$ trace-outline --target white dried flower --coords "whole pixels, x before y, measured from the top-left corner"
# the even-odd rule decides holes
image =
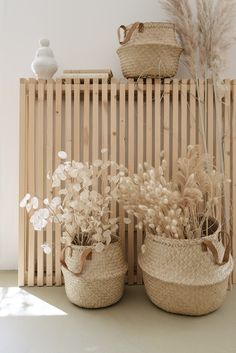
[[[49,244],[47,243],[45,243],[41,245],[41,249],[42,248],[44,253],[48,255],[51,254],[52,250]]]
[[[67,153],[64,151],[59,151],[58,153],[58,157],[61,159],[67,159]]]
[[[26,200],[26,205],[25,205],[27,212],[30,212],[32,208],[33,209],[36,210],[38,207],[39,201],[38,203],[38,198],[36,197],[32,197],[30,200],[29,198],[27,202]],[[23,205],[25,203],[25,199],[23,203],[22,201]]]
[[[20,207],[22,208],[26,207],[27,204],[30,199],[31,196],[28,192],[20,202]]]
[[[35,230],[40,231],[44,228],[45,228],[48,222],[47,220],[49,216],[49,211],[47,208],[43,208],[38,210],[31,216],[30,221],[32,223]]]
[[[43,201],[44,205],[49,205],[49,199],[47,198],[46,197]]]

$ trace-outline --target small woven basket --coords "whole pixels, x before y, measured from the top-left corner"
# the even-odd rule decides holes
[[[118,30],[118,35],[121,46],[117,51],[120,59],[123,75],[127,78],[137,78],[141,77],[162,78],[173,77],[177,72],[180,56],[183,49],[177,43],[174,24],[168,23],[157,23],[153,22],[147,23],[141,23],[137,22],[127,27],[121,25]],[[120,31],[124,30],[124,41],[120,40],[121,36]]]
[[[147,234],[145,240],[145,244],[139,257],[139,264],[143,272],[144,283],[147,294],[152,302],[159,307],[166,311],[179,314],[192,315],[203,315],[216,310],[222,305],[228,288],[228,280],[233,268],[233,260],[230,254],[230,243],[228,238],[226,249],[223,244],[224,233],[220,232],[220,227],[218,227],[214,234],[198,239],[189,240],[187,239],[182,240],[159,237]]]
[[[65,288],[68,299],[73,303],[81,307],[88,308],[98,308],[110,306],[120,300],[123,294],[124,288],[124,280],[127,269],[127,265],[124,259],[123,253],[119,241],[107,245],[104,250],[98,253],[90,247],[74,245],[67,246],[63,251],[61,261],[65,284]]]

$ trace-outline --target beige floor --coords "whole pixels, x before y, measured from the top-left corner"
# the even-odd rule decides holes
[[[63,287],[57,288],[17,288],[16,271],[1,271],[0,276],[1,297],[0,308],[0,353],[84,353],[88,352],[107,353],[236,353],[236,287],[228,294],[226,302],[220,310],[207,316],[197,318],[180,316],[169,314],[158,309],[148,300],[142,286],[126,287],[125,295],[121,302],[111,308],[96,310],[89,310],[81,309],[71,304],[66,298]]]

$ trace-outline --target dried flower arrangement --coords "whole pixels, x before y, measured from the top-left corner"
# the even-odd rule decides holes
[[[43,207],[39,209],[39,199],[27,193],[19,205],[26,208],[27,212],[30,213],[30,220],[35,230],[40,231],[45,228],[48,222],[52,222],[61,224],[64,230],[61,243],[65,243],[67,239],[74,245],[89,246],[93,246],[98,253],[103,250],[105,246],[116,240],[117,240],[118,218],[111,216],[110,207],[111,202],[116,196],[116,192],[120,178],[124,173],[125,168],[111,161],[96,160],[91,164],[72,161],[68,161],[66,152],[61,151],[57,154],[62,161],[51,176],[46,176],[52,181],[52,188],[55,192],[56,196],[50,200],[46,197],[43,201]],[[102,192],[95,191],[92,187],[94,180],[100,181],[106,172],[106,186]],[[116,169],[115,175],[108,174],[108,170],[111,166]],[[44,244],[43,247],[44,252],[49,253],[50,249],[49,244]],[[107,152],[102,150],[103,154]]]
[[[197,90],[196,99],[200,101],[199,86],[198,78],[212,79],[215,101],[216,105],[222,103],[222,99],[226,91],[226,87],[221,77],[226,65],[226,57],[231,46],[235,41],[234,30],[234,20],[236,12],[236,0],[196,0],[197,16],[194,16],[188,0],[160,0],[171,20],[175,23],[176,29],[179,35],[181,44],[184,50],[184,62],[193,79],[196,80],[196,84]],[[221,137],[218,146],[221,163],[221,173],[224,174],[224,138],[222,124],[222,116],[220,116],[219,109],[216,109],[216,126],[218,134]],[[207,147],[205,126],[205,122],[207,118],[207,108],[203,114],[201,103],[199,106],[200,125],[200,129],[202,136],[202,142],[205,153],[207,153]],[[229,201],[229,196],[226,191],[226,185],[222,182],[222,187],[223,201],[224,205],[223,209],[225,220],[225,228],[228,233],[230,230],[230,222],[227,205]],[[207,85],[205,88],[207,92]]]
[[[167,176],[167,163],[162,152],[160,168],[156,170],[148,164],[144,164],[144,168],[140,165],[137,174],[121,177],[118,189],[119,197],[131,219],[134,215],[138,219],[137,227],[146,231],[146,235],[138,257],[138,262],[142,271],[144,283],[147,295],[154,304],[167,311],[180,314],[195,315],[201,315],[209,313],[219,308],[222,304],[226,294],[228,282],[233,266],[233,260],[230,254],[231,247],[229,236],[221,230],[221,224],[217,217],[217,210],[221,197],[221,187],[223,175],[215,170],[213,163],[213,158],[209,155],[201,152],[200,146],[188,146],[186,157],[179,158],[177,162],[177,169],[175,177],[169,180]]]
[[[178,159],[177,166],[178,171],[175,179],[169,181],[166,177],[167,162],[163,157],[158,171],[146,163],[143,168],[140,164],[138,173],[130,176],[122,176],[119,185],[119,197],[122,201],[125,209],[129,215],[134,215],[138,221],[137,227],[142,229],[143,225],[147,232],[155,235],[160,236],[178,239],[189,239],[200,238],[201,236],[211,234],[211,227],[214,227],[214,221],[216,217],[217,207],[220,204],[222,175],[215,170],[213,166],[213,160],[211,156],[200,152],[199,146],[188,146],[187,157]],[[205,167],[211,165],[211,170]]]

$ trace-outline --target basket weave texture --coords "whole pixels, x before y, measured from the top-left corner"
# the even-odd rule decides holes
[[[137,78],[141,77],[160,78],[174,77],[178,69],[179,59],[183,48],[177,43],[174,24],[168,23],[159,23],[151,22],[149,23],[144,23],[141,31],[138,27],[134,30],[131,25],[126,28],[126,34],[130,37],[128,41],[124,40],[124,44],[116,51],[119,56],[123,75],[127,78]],[[132,31],[132,35],[128,35],[130,31]]]
[[[109,244],[100,254],[93,249],[91,259],[86,260],[81,274],[77,276],[71,272],[77,273],[80,267],[80,258],[82,253],[86,247],[75,245],[71,245],[73,251],[66,251],[65,256],[65,261],[68,267],[69,271],[63,266],[62,267],[65,283],[65,288],[68,299],[73,303],[81,307],[90,308],[97,308],[109,306],[120,300],[123,294],[124,288],[124,279],[127,269],[127,265],[125,261],[121,247],[119,242]]]
[[[215,264],[211,252],[207,251],[203,251],[202,246],[203,239],[211,241],[217,250],[219,259],[222,260],[224,253],[224,247],[221,241],[217,240],[220,227],[216,232],[210,236],[199,239],[188,240],[172,239],[157,237],[147,234],[143,251],[139,256],[139,264],[142,270],[146,292],[153,303],[167,311],[180,314],[193,315],[203,315],[213,311],[220,307],[224,300],[226,293],[228,284],[228,280],[233,268],[233,260],[231,254],[228,262],[221,266]]]

